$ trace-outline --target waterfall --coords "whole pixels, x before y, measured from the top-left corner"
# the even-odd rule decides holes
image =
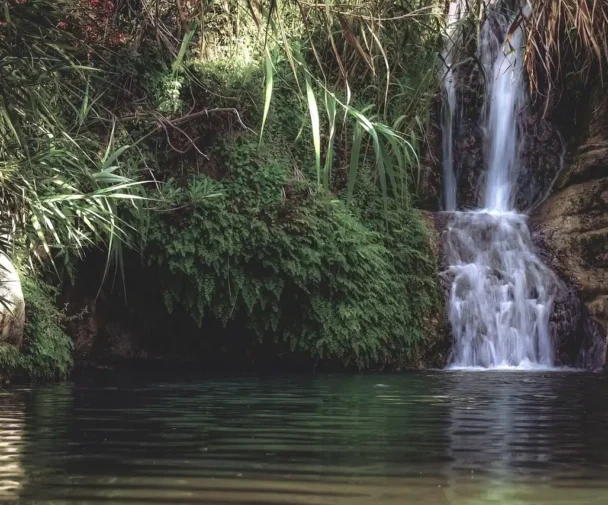
[[[451,273],[454,277],[451,289],[448,313],[454,339],[452,367],[502,367],[553,366],[555,354],[549,328],[549,322],[556,283],[553,274],[534,253],[525,216],[512,211],[500,212],[483,209],[478,211],[455,213],[449,225],[446,240],[446,258]]]
[[[453,213],[446,232],[445,253],[449,273],[453,276],[448,313],[454,340],[451,368],[479,367],[488,368],[517,367],[522,368],[554,366],[555,352],[549,329],[549,320],[558,283],[555,276],[535,254],[527,224],[527,217],[514,210],[515,185],[520,164],[519,155],[522,140],[518,133],[518,117],[525,103],[525,89],[522,63],[524,38],[521,28],[509,35],[510,20],[494,11],[492,22],[485,22],[479,41],[480,59],[486,70],[486,107],[483,115],[486,165],[484,195],[485,208],[474,211]],[[446,186],[452,183],[446,178]],[[452,164],[452,156],[447,161]]]
[[[457,30],[457,24],[460,20],[465,8],[464,0],[457,0],[450,3],[447,24],[445,46],[442,55],[442,61],[441,70],[443,79],[444,93],[441,115],[442,141],[442,161],[444,184],[444,210],[453,211],[457,209],[457,191],[453,157],[453,147],[454,127],[457,115],[456,85],[453,67],[457,46],[455,42]]]
[[[489,156],[485,198],[485,207],[492,210],[504,212],[511,208],[512,191],[518,166],[517,115],[525,100],[525,92],[522,67],[523,59],[523,34],[521,29],[517,29],[513,35],[502,44],[490,68],[486,69],[487,80],[486,87],[486,95],[490,100],[486,126]],[[480,49],[482,53],[482,60],[487,66],[494,46],[494,39],[490,24],[486,23],[481,33]]]

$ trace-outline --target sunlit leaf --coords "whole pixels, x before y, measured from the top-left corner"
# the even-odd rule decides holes
[[[317,103],[311,83],[311,79],[308,73],[306,75],[306,85],[308,105],[311,121],[315,154],[316,169],[317,175],[317,183],[321,185],[321,164],[320,141],[320,124]]]
[[[336,133],[336,100],[334,95],[326,92],[325,95],[325,101],[326,109],[329,121],[329,133],[328,146],[326,151],[326,155],[324,171],[324,187],[327,192],[329,191],[330,178],[333,158],[333,152]]]
[[[265,99],[263,116],[261,128],[260,133],[259,144],[261,145],[264,129],[266,122],[270,106],[273,90],[273,76],[274,74],[272,61],[270,53],[267,47],[266,49],[266,72],[265,95]]]

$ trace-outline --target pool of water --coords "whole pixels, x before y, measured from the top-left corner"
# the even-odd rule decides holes
[[[390,375],[351,375],[200,380],[181,383],[153,382],[81,382],[31,388],[11,387],[0,390],[0,501],[16,500],[20,503],[205,504],[271,505],[414,504],[522,504],[605,505],[608,501],[608,376],[601,374],[546,372],[502,372],[472,373],[452,371]]]

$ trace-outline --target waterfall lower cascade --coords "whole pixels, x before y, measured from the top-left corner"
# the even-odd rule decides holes
[[[556,278],[535,254],[527,224],[527,218],[513,209],[517,175],[520,166],[519,153],[522,139],[518,136],[518,116],[525,104],[525,88],[522,64],[524,37],[520,27],[508,36],[510,21],[496,13],[492,23],[486,22],[480,35],[479,58],[486,70],[486,102],[484,120],[486,162],[484,208],[479,210],[453,213],[446,234],[445,255],[453,279],[449,303],[449,315],[454,341],[451,368],[481,367],[486,368],[516,367],[521,368],[550,367],[554,365],[555,349],[548,327],[557,283]],[[453,85],[449,83],[445,86],[449,94]]]

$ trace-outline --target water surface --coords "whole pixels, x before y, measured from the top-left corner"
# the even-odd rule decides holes
[[[56,386],[0,389],[0,501],[16,500],[21,503],[204,504],[274,505],[411,504],[524,504],[605,505],[608,501],[608,377],[603,374],[502,372],[436,372],[412,374],[218,379],[184,383],[124,382],[113,384],[69,383]]]

